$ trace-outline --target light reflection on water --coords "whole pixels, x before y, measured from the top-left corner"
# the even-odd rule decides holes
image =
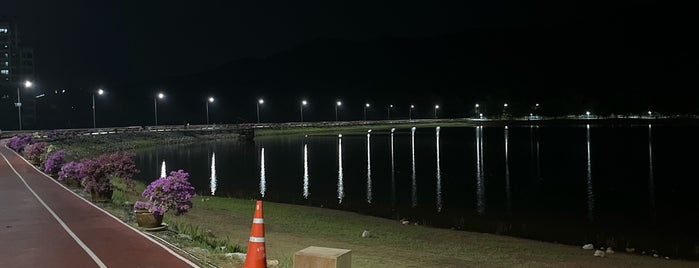
[[[367,134],[366,144],[367,158],[367,169],[366,173],[367,187],[367,203],[371,203],[372,201],[372,191],[371,170],[371,154],[370,143],[371,133],[370,135],[371,130],[369,130]]]
[[[412,182],[411,192],[412,208],[416,207],[418,203],[417,198],[417,191],[416,172],[415,151],[415,135],[416,127],[412,127],[411,130],[411,160],[412,166],[411,164],[412,172],[411,176]]]
[[[648,150],[649,158],[648,156],[649,162],[649,180],[648,184],[649,194],[649,199],[650,219],[652,224],[655,224],[657,215],[656,216],[655,199],[656,201],[655,192],[653,164],[653,159],[652,132],[651,123],[648,126]]]
[[[306,200],[307,199],[309,195],[309,176],[308,155],[308,149],[307,144],[304,143],[303,156],[304,164],[303,162],[304,167],[303,182],[303,196]]]
[[[594,221],[594,196],[592,180],[591,158],[590,139],[590,126],[589,123],[586,127],[586,133],[587,141],[586,139],[587,151],[587,200],[588,216],[588,220]]]
[[[211,168],[210,187],[211,195],[214,196],[217,188],[217,185],[215,157],[215,153],[212,153],[211,162]]]
[[[263,147],[261,148],[260,167],[260,193],[263,198],[265,197],[266,189],[266,181],[265,162],[265,148]]]
[[[396,191],[395,170],[395,164],[394,143],[394,136],[395,128],[391,128],[390,140],[391,160],[391,205],[395,207],[396,199]]]
[[[342,152],[342,136],[341,133],[338,137],[338,176],[337,193],[338,203],[342,203],[344,196],[344,190],[343,173]]]
[[[166,166],[166,164],[164,160],[163,161],[161,167],[161,171],[160,178],[163,178],[167,177]]]
[[[436,141],[436,188],[437,198],[436,203],[438,212],[441,212],[442,208],[442,190],[441,179],[442,173],[441,175],[440,154],[440,127],[436,127],[435,131]]]
[[[485,191],[484,172],[484,163],[483,140],[483,126],[478,126],[475,128],[476,132],[476,181],[476,191],[477,199],[476,206],[478,214],[482,214],[486,211]]]
[[[510,177],[509,154],[509,131],[507,126],[505,126],[504,129],[504,140],[505,162],[505,180],[507,211],[508,215],[511,211],[511,192]]]

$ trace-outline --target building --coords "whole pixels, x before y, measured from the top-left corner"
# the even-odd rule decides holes
[[[16,112],[17,92],[18,88],[22,87],[23,82],[27,80],[34,81],[34,56],[33,49],[25,46],[21,41],[19,31],[17,26],[13,19],[0,16],[0,129],[17,129],[19,125]],[[35,112],[33,109],[36,101],[32,93],[20,90],[22,106],[22,121],[23,128],[30,129],[25,126],[31,126],[35,120]],[[14,118],[9,115],[15,114]]]

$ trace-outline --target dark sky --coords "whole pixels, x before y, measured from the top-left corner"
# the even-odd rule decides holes
[[[250,122],[256,116],[249,106],[259,95],[271,98],[271,102],[286,103],[285,111],[297,105],[287,98],[311,97],[317,103],[334,103],[335,98],[346,97],[348,101],[360,104],[369,99],[377,102],[414,102],[424,108],[444,100],[444,115],[464,116],[465,108],[476,101],[490,101],[492,106],[507,101],[520,101],[520,113],[528,112],[527,105],[548,97],[546,107],[557,107],[558,112],[576,112],[590,106],[606,113],[659,109],[697,112],[698,43],[694,40],[699,18],[690,6],[651,0],[603,1],[521,1],[509,0],[441,1],[107,1],[0,0],[0,14],[15,18],[25,44],[34,48],[37,86],[45,90],[62,89],[76,90],[84,95],[64,99],[72,103],[54,105],[51,99],[38,108],[62,113],[63,126],[75,127],[90,124],[89,95],[97,86],[120,91],[100,106],[121,115],[103,119],[110,125],[149,124],[143,114],[152,113],[152,97],[159,87],[182,93],[162,105],[171,105],[172,121],[178,123],[198,120],[204,116],[201,107],[185,108],[191,98],[203,99],[212,93],[224,99],[217,113],[220,121]],[[325,118],[315,111],[316,120],[331,120],[332,106],[323,107]],[[286,121],[295,119],[278,111],[269,120]],[[355,119],[361,116],[361,110],[346,110]]]
[[[48,0],[22,0],[3,3],[0,14],[17,17],[24,41],[35,48],[37,75],[41,83],[48,87],[78,87],[95,84],[110,83],[203,71],[237,58],[266,56],[316,39],[333,38],[356,40],[368,40],[380,37],[418,37],[462,32],[468,29],[494,27],[527,27],[533,25],[556,25],[582,19],[590,23],[605,19],[621,8],[632,8],[637,5],[647,5],[650,1],[606,2],[602,5],[595,5],[585,1],[578,3],[567,1],[522,1],[500,0],[478,1],[201,1],[111,1],[77,0],[68,2]]]

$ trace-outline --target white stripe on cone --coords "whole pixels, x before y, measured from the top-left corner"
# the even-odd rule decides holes
[[[250,237],[250,242],[263,243],[265,242],[265,238],[263,237]]]
[[[265,223],[264,222],[263,218],[254,218],[253,221],[253,223],[261,224]]]

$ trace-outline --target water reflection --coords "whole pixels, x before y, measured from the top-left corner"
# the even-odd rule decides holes
[[[307,144],[304,144],[303,157],[304,161],[304,165],[303,186],[303,195],[305,199],[307,199],[309,195],[309,183],[308,154]]]
[[[416,127],[412,127],[411,132],[411,149],[412,171],[412,177],[411,175],[412,183],[412,207],[416,207],[417,205],[417,199],[416,172],[415,151],[415,135]]]
[[[371,172],[371,159],[370,146],[370,142],[371,130],[368,130],[367,137],[366,145],[367,151],[367,175],[366,173],[367,179],[367,202],[370,203],[372,202],[372,193]]]
[[[655,197],[654,174],[653,167],[652,139],[652,134],[651,123],[648,126],[648,141],[649,163],[649,205],[651,221],[654,224],[656,220]]]
[[[342,134],[339,134],[338,139],[338,181],[337,190],[338,202],[341,204],[343,200],[344,196],[344,190],[343,175],[342,154]]]
[[[442,199],[441,178],[440,156],[440,127],[436,127],[436,177],[437,183],[436,187],[437,197],[437,211],[441,213],[442,207]]]
[[[396,194],[395,175],[395,171],[394,150],[394,136],[395,128],[392,128],[391,131],[390,137],[391,163],[391,202],[392,206],[395,206],[396,200]]]
[[[166,169],[166,165],[165,161],[163,161],[161,167],[161,173],[160,178],[164,178],[167,177]]]
[[[265,167],[265,150],[263,146],[261,149],[260,168],[260,191],[261,197],[263,197],[264,198],[266,190],[266,186]]]
[[[212,153],[211,164],[211,168],[210,187],[211,195],[215,195],[215,194],[217,187],[216,169],[215,160],[215,153]]]
[[[478,214],[484,214],[486,207],[485,194],[484,175],[484,171],[483,132],[483,126],[476,126],[476,161],[477,159],[476,168],[476,176],[477,184],[476,182],[477,192],[476,190],[477,198],[477,210]]]
[[[539,125],[530,125],[530,158],[533,163],[532,167],[534,168],[533,172],[534,178],[541,180],[541,175],[540,152],[540,147],[538,133]]]
[[[509,156],[509,148],[508,150],[509,142],[509,135],[508,128],[509,127],[505,126],[504,131],[504,138],[505,160],[505,182],[506,192],[507,212],[510,213],[511,211],[511,194],[510,179]]]
[[[590,139],[590,127],[589,123],[586,127],[587,132],[587,197],[588,215],[588,219],[592,222],[594,219],[594,197],[592,181],[591,166],[591,162]]]

